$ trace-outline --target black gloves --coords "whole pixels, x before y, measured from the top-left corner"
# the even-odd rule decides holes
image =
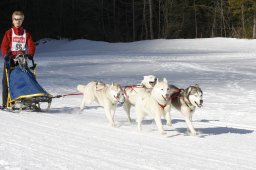
[[[4,58],[5,62],[8,62],[10,58],[10,56],[9,55],[5,55]]]
[[[8,55],[8,54],[4,56],[5,63],[6,61],[7,63],[10,59],[11,58],[15,57],[16,56]],[[33,56],[29,54],[25,54],[24,57],[29,58],[27,59],[32,60],[33,58]]]

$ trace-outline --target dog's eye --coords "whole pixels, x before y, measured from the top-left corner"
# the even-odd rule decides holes
[[[160,89],[163,91],[165,89]]]
[[[167,88],[168,92],[170,89],[171,88]]]

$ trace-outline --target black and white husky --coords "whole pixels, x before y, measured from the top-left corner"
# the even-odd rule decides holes
[[[186,123],[192,135],[196,135],[197,133],[192,124],[192,116],[196,109],[197,108],[201,108],[203,103],[203,93],[201,89],[197,83],[196,85],[192,86],[187,87],[189,88],[183,89],[179,89],[176,87],[171,85],[172,87],[170,88],[176,88],[177,90],[177,92],[171,95],[171,106],[182,113],[185,118]]]
[[[111,126],[115,126],[114,116],[118,102],[123,103],[124,101],[123,91],[120,85],[116,83],[108,84],[104,84],[106,83],[96,81],[92,81],[86,85],[78,85],[77,88],[79,92],[83,93],[83,98],[80,107],[81,110],[86,106],[90,104],[95,101],[96,102],[102,106],[103,106],[106,114],[106,116]]]

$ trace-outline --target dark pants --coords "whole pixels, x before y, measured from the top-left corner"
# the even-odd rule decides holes
[[[3,74],[2,83],[2,106],[5,107],[6,107],[8,94],[8,88],[7,84],[6,69],[5,71],[6,67],[6,64],[4,64]]]

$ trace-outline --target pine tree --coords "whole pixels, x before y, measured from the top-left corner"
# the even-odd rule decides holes
[[[256,1],[254,0],[228,0],[231,12],[232,12],[233,17],[235,17],[239,18],[240,22],[236,29],[238,33],[239,31],[241,39],[242,38],[255,38],[256,36]]]

